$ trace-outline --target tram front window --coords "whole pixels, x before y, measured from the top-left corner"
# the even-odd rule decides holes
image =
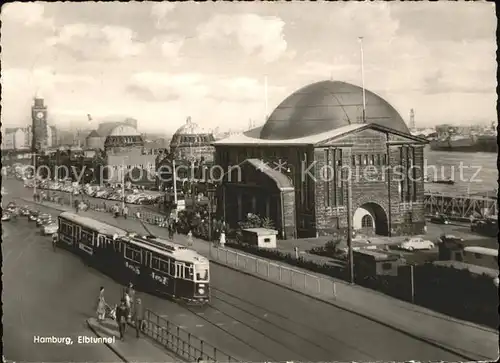
[[[207,281],[209,277],[209,270],[208,265],[195,265],[196,276],[196,280],[199,281]]]

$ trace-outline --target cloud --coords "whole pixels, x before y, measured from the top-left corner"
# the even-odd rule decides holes
[[[17,2],[3,5],[1,15],[2,22],[11,22],[16,23],[21,26],[34,27],[46,27],[53,28],[54,26],[53,19],[44,16],[45,9],[43,4],[37,3],[26,3]]]
[[[151,15],[155,22],[155,28],[165,30],[175,28],[178,24],[177,22],[172,20],[173,19],[168,19],[167,15],[173,11],[176,7],[176,4],[174,2],[170,2],[164,1],[165,2],[156,3],[152,5],[151,10]]]
[[[46,44],[67,52],[77,57],[82,60],[87,60],[96,59],[101,60],[121,58],[125,58],[138,55],[142,53],[145,45],[134,40],[135,34],[130,28],[118,26],[104,26],[102,27],[90,24],[76,23],[66,25],[61,28],[56,36],[49,38]]]
[[[133,94],[138,95],[142,98],[150,96],[152,101],[169,101],[180,98],[189,99],[201,99],[207,96],[209,90],[203,81],[203,75],[194,73],[173,74],[158,72],[140,72],[133,75],[127,85],[127,90]]]
[[[70,98],[77,92],[87,92],[91,89],[96,86],[97,82],[93,77],[66,73],[61,73],[49,67],[41,67],[30,70],[18,68],[2,69],[2,122],[22,124],[28,122],[30,106],[34,95],[50,100],[55,99],[62,103],[66,102],[69,96]]]
[[[61,73],[49,67],[43,67],[39,68],[35,68],[32,72],[28,70],[18,68],[4,69],[2,72],[2,78],[3,92],[8,92],[18,88],[19,83],[20,84],[27,88],[22,92],[27,92],[38,89],[49,90],[56,88],[60,86],[69,85],[95,84],[96,80],[89,76]]]
[[[248,77],[228,77],[222,78],[215,75],[200,74],[194,73],[173,74],[158,72],[143,72],[134,74],[127,86],[127,91],[142,99],[148,99],[152,101],[164,101],[166,102],[178,99],[189,99],[198,102],[198,103],[205,99],[209,99],[219,102],[225,102],[240,103],[244,102],[259,103],[264,103],[265,94],[263,81]],[[268,93],[277,94],[282,94],[286,90],[282,87],[272,86],[268,88]]]
[[[175,35],[162,35],[153,38],[148,44],[154,49],[158,49],[162,55],[162,56],[171,60],[175,63],[178,63],[182,47],[183,47],[186,38]]]
[[[301,65],[297,71],[297,74],[308,75],[316,77],[331,78],[336,80],[340,80],[350,78],[359,71],[360,65],[352,62],[344,57],[333,57],[331,63],[320,61],[307,61],[305,64]]]
[[[197,31],[200,40],[222,42],[230,45],[231,37],[235,37],[239,44],[247,55],[257,55],[266,62],[271,62],[275,61],[287,53],[287,43],[284,37],[283,31],[285,23],[281,18],[274,16],[269,16],[265,17],[253,14],[223,15],[219,14],[214,16],[207,22],[198,26]]]

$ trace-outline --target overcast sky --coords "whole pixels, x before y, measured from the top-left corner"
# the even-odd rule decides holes
[[[246,128],[251,118],[262,124],[265,115],[264,78],[268,74],[268,98],[270,112],[288,95],[299,88],[315,81],[333,79],[361,85],[360,58],[357,36],[364,36],[365,86],[385,98],[408,120],[410,108],[415,108],[417,126],[445,123],[476,123],[496,120],[496,55],[494,3],[357,3],[353,2],[341,3],[191,3],[68,3],[13,3],[2,7],[2,123],[6,126],[27,124],[30,119],[30,105],[35,94],[45,98],[49,108],[50,122],[66,128],[86,120],[89,113],[95,122],[125,116],[137,118],[142,131],[173,131],[185,122],[186,117],[208,128]]]

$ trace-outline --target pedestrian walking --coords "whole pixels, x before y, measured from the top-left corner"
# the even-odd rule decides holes
[[[226,242],[226,238],[225,233],[226,232],[222,231],[221,230],[219,240],[219,244],[221,247],[225,247],[224,246]]]
[[[98,321],[101,322],[104,320],[106,311],[106,305],[104,297],[104,287],[101,286],[99,296],[97,302],[97,309],[96,307],[97,317]]]
[[[124,219],[127,219],[128,215],[128,207],[125,205],[123,209],[123,215]]]
[[[173,220],[170,220],[168,224],[168,229],[169,239],[172,240],[173,240],[174,236],[174,224]]]
[[[193,235],[191,230],[190,229],[187,236],[188,240],[188,246],[191,247],[193,246]]]
[[[116,218],[118,218],[119,214],[119,210],[120,210],[119,206],[116,204],[113,209],[115,219]]]
[[[52,233],[52,242],[53,250],[56,251],[57,244],[58,238],[58,233],[54,233],[53,235]]]
[[[135,301],[135,296],[136,294],[133,283],[131,282],[130,282],[127,288],[127,295],[129,296],[130,300],[130,305],[131,313],[133,312]]]
[[[120,305],[117,307],[116,312],[116,319],[118,324],[120,336],[120,338],[123,342],[124,338],[124,335],[126,330],[127,318],[129,314],[129,311],[126,305],[126,303],[125,299],[122,299]]]
[[[145,322],[144,317],[144,312],[142,302],[140,298],[137,298],[135,303],[134,316],[133,314],[135,327],[136,329],[136,337],[139,338],[140,336],[140,331],[144,332],[144,326]]]

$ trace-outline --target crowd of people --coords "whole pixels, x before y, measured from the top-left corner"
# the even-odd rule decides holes
[[[124,341],[128,323],[132,323],[134,325],[136,332],[136,337],[140,338],[140,333],[145,331],[145,325],[146,325],[143,306],[140,298],[136,298],[135,290],[133,284],[131,283],[124,289],[119,304],[117,304],[112,308],[106,301],[104,295],[104,287],[101,286],[98,297],[96,311],[98,322],[103,322],[106,318],[116,320],[118,327],[121,340]]]

